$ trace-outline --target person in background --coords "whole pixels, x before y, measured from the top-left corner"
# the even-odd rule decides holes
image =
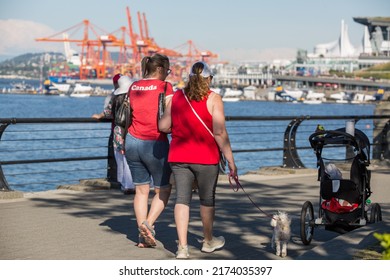
[[[169,102],[173,93],[173,89],[171,84],[165,80],[171,71],[168,57],[160,54],[155,54],[152,56],[146,56],[141,60],[142,75],[142,79],[134,82],[131,86],[129,92],[130,105],[132,110],[132,122],[129,128],[126,138],[126,156],[136,188],[136,193],[134,199],[134,210],[139,232],[139,238],[138,247],[142,248],[156,246],[155,232],[154,225],[156,221],[167,205],[171,190],[170,180],[171,170],[167,161],[169,145],[167,134],[163,133],[158,130],[158,118],[159,94],[165,91],[166,95],[166,102]],[[149,184],[152,176],[153,180],[155,193],[148,211],[149,194],[150,190]]]
[[[225,123],[224,108],[221,96],[210,90],[210,84],[213,78],[211,70],[205,62],[196,62],[191,69],[189,80],[184,89],[176,91],[159,122],[159,131],[172,132],[172,137],[168,160],[171,166],[176,190],[176,201],[174,209],[174,214],[179,242],[175,258],[184,259],[189,257],[187,236],[190,214],[190,205],[192,197],[192,186],[195,179],[198,184],[198,192],[200,200],[200,214],[203,226],[204,239],[201,251],[210,253],[224,246],[225,240],[223,236],[213,237],[213,229],[215,210],[215,194],[219,171],[220,150],[227,159],[230,176],[237,177],[237,171]]]
[[[115,125],[115,110],[123,101],[125,96],[128,92],[128,90],[131,84],[131,80],[128,76],[124,76],[120,74],[116,74],[113,78],[114,91],[106,97],[104,104],[104,110],[100,114],[96,114],[92,115],[92,118],[99,119],[105,118],[112,119],[112,131],[110,137],[110,145],[112,142],[113,148],[113,156],[115,157],[116,171],[117,176],[116,181],[121,184],[121,189],[124,194],[135,194],[135,188],[132,179],[131,173],[125,157],[124,146],[124,141],[123,137],[124,133],[123,128]]]

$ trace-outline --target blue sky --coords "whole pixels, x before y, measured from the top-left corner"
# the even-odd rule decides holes
[[[348,25],[350,41],[357,46],[363,35],[363,26],[353,21],[353,17],[390,16],[390,0],[329,0],[323,1],[295,0],[274,0],[270,1],[250,0],[198,0],[194,1],[176,0],[68,0],[64,1],[50,0],[12,0],[0,2],[0,58],[11,57],[28,52],[38,52],[51,50],[60,51],[64,49],[62,43],[47,43],[35,42],[33,38],[49,36],[69,28],[87,19],[92,23],[108,32],[116,31],[122,26],[128,27],[126,11],[126,6],[130,8],[134,31],[139,34],[137,12],[145,13],[148,22],[149,34],[161,47],[182,50],[178,47],[184,45],[191,39],[200,50],[209,50],[218,54],[221,60],[262,60],[295,56],[297,47],[312,52],[315,44],[332,42],[338,39],[342,19]]]

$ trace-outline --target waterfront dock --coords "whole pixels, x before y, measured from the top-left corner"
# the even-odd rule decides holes
[[[123,195],[119,189],[111,188],[68,188],[51,191],[31,193],[24,193],[24,198],[8,199],[0,199],[1,226],[0,231],[0,259],[5,260],[151,260],[167,260],[174,259],[177,236],[173,218],[174,196],[174,188],[167,208],[155,225],[158,243],[156,248],[141,249],[136,246],[138,235],[132,205],[133,195]],[[270,168],[240,176],[240,180],[245,190],[233,191],[226,176],[221,176],[218,185],[216,197],[216,210],[215,235],[223,235],[227,242],[223,249],[210,254],[200,252],[201,244],[197,241],[203,237],[199,213],[199,202],[196,192],[193,197],[189,235],[190,258],[196,260],[255,260],[259,259],[270,260],[281,259],[275,255],[271,246],[271,235],[270,219],[261,212],[252,204],[247,195],[266,213],[272,214],[279,210],[287,211],[292,216],[292,236],[287,259],[353,259],[356,252],[377,242],[373,236],[373,232],[390,232],[390,191],[389,187],[390,171],[388,165],[383,166],[372,164],[371,188],[373,192],[371,200],[381,205],[383,221],[375,224],[370,224],[343,235],[334,232],[326,231],[323,227],[315,228],[313,242],[307,246],[303,245],[300,239],[300,213],[304,202],[308,200],[314,204],[315,217],[317,216],[319,189],[316,170],[308,169],[296,169]]]

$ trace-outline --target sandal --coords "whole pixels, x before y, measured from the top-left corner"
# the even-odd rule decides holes
[[[154,229],[149,225],[147,221],[144,221],[139,228],[140,233],[143,238],[144,238],[145,242],[146,245],[151,246],[156,246],[157,244],[156,245],[155,233]]]
[[[140,234],[138,238],[138,244],[136,246],[139,248],[150,248],[153,246],[151,246],[147,244],[146,245],[145,238]]]

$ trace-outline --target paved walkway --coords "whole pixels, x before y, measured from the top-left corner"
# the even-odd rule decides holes
[[[0,199],[0,259],[73,260],[87,259],[96,260],[119,259],[123,260],[142,259],[173,259],[176,248],[176,231],[173,221],[173,195],[165,211],[156,224],[158,244],[156,248],[148,249],[140,249],[136,247],[138,233],[132,207],[133,196],[125,196],[117,189],[87,191],[60,190],[37,193],[25,193],[24,198],[12,199]],[[303,245],[300,239],[300,223],[299,218],[303,203],[307,200],[312,201],[316,210],[319,196],[319,185],[316,179],[316,172],[312,170],[297,170],[296,174],[283,174],[278,170],[269,170],[269,175],[249,174],[241,176],[240,180],[247,194],[266,212],[271,214],[279,210],[287,211],[292,217],[292,239],[289,245],[288,259],[352,259],[357,249],[364,248],[375,242],[372,232],[390,232],[390,184],[390,171],[388,167],[373,170],[371,182],[373,194],[371,200],[380,204],[382,208],[383,222],[369,225],[343,235],[328,231],[321,227],[315,229],[313,242],[307,246]],[[201,239],[202,233],[197,195],[194,195],[189,232],[189,242],[191,259],[229,259],[250,260],[263,259],[268,260],[281,259],[273,253],[270,245],[271,231],[270,220],[254,207],[242,190],[235,192],[231,189],[225,176],[221,176],[217,190],[217,198],[215,235],[225,235],[226,245],[222,250],[209,254],[200,252],[201,244],[196,240]]]

